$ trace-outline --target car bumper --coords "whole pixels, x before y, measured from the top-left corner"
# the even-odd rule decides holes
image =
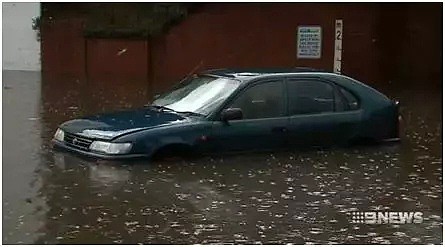
[[[149,156],[145,154],[125,154],[113,155],[90,152],[78,149],[71,147],[60,141],[52,139],[53,149],[59,150],[66,151],[86,156],[92,158],[113,160],[124,159],[145,158]]]

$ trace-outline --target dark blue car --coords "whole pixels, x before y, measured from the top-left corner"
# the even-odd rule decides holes
[[[223,70],[209,71],[187,78],[170,91],[160,96],[149,105],[141,109],[102,114],[68,121],[60,125],[54,136],[53,142],[55,147],[85,155],[107,159],[191,154],[196,153],[210,153],[270,150],[307,146],[341,145],[364,141],[399,140],[399,120],[398,103],[392,101],[376,90],[354,79],[341,75],[307,69],[275,70]]]

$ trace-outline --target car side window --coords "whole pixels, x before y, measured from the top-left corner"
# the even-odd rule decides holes
[[[313,114],[329,112],[333,112],[335,108],[334,105],[334,90],[333,86],[328,83],[323,82],[315,80],[298,80],[292,79],[288,81],[288,84],[289,114],[292,115],[309,114]]]
[[[359,109],[359,102],[357,98],[350,92],[347,90],[343,88],[340,88],[340,91],[341,93],[344,97],[346,101],[346,110],[355,110]]]
[[[276,81],[271,81],[258,84],[248,88],[244,91],[232,102],[228,108],[241,108],[243,115],[243,119],[254,119],[269,118],[280,117],[285,115],[285,106],[283,96],[283,83],[280,79]]]

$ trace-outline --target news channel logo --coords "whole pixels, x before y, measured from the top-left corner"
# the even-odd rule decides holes
[[[423,213],[416,211],[405,211],[401,212],[387,211],[353,211],[348,213],[347,213],[351,218],[351,222],[355,224],[373,224],[371,225],[380,224],[419,224],[423,222]]]

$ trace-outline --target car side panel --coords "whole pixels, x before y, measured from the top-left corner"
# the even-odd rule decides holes
[[[286,146],[288,121],[288,117],[280,117],[278,118],[257,119],[245,120],[240,120],[230,121],[227,123],[220,121],[214,121],[212,129],[211,141],[213,150],[217,152],[236,152],[262,150],[267,150],[282,149]]]
[[[138,132],[118,138],[117,142],[126,142],[128,141],[134,143],[133,146],[132,152],[146,154],[149,156],[153,155],[155,152],[168,145],[175,144],[181,144],[186,145],[198,152],[207,152],[210,146],[207,137],[209,136],[211,128],[211,122],[204,120],[196,122],[178,125],[168,126]]]
[[[398,115],[398,110],[396,105],[387,97],[373,88],[354,79],[344,76],[330,75],[326,77],[338,85],[347,89],[360,99],[360,107],[363,111],[362,120],[358,137],[368,139],[379,140],[393,138],[397,135]]]
[[[375,140],[383,140],[387,139],[398,138],[398,112],[397,107],[393,104],[386,104],[374,109],[373,111],[368,112],[363,124],[363,133],[367,136]]]
[[[319,114],[298,115],[290,117],[289,132],[288,136],[289,142],[292,146],[323,146],[340,145],[345,144],[359,135],[361,128],[362,110],[356,110],[358,111],[342,112],[335,112]]]

